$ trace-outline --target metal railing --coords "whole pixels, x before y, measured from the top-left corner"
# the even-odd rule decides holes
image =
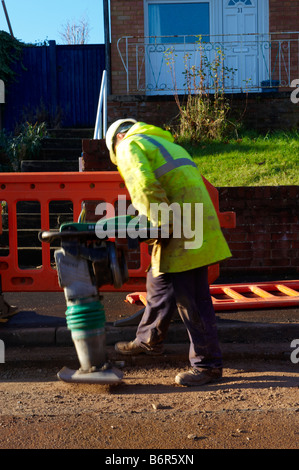
[[[97,112],[93,137],[93,139],[104,139],[107,131],[107,73],[104,69],[102,76],[101,86],[100,91],[97,109]],[[79,158],[79,171],[82,171],[83,167],[83,159],[82,154]]]
[[[101,85],[98,104],[96,120],[94,132],[94,139],[101,139],[105,137],[107,129],[107,73],[105,69],[103,72]]]
[[[125,36],[120,38],[117,43],[117,48],[126,76],[126,93],[169,94],[175,91],[185,93],[187,89],[186,78],[186,67],[199,75],[198,70],[204,71],[206,78],[209,74],[208,69],[214,67],[217,54],[221,54],[222,62],[222,84],[224,91],[234,92],[275,90],[290,87],[293,80],[299,78],[299,32],[276,32],[265,34],[249,34],[211,35],[207,37],[183,36],[163,36],[143,37]],[[206,79],[206,87],[213,92],[213,84],[210,79]]]

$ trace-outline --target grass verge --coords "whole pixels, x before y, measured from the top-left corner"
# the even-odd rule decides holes
[[[195,145],[186,142],[181,144],[188,150],[197,164],[202,174],[215,186],[221,187],[228,186],[268,186],[299,185],[299,131],[296,130],[291,132],[278,131],[263,135],[248,131],[243,133],[238,139],[233,139],[223,142],[205,142]]]

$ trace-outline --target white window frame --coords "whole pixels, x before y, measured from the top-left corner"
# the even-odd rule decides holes
[[[223,2],[227,2],[229,0],[185,0],[189,3],[209,3],[210,19],[210,36],[213,37],[213,35],[217,41],[217,35],[223,35]],[[254,0],[257,1],[258,11],[258,34],[269,34],[269,0]],[[185,3],[181,0],[143,0],[144,4],[144,30],[145,36],[149,37],[148,18],[148,4],[171,3]]]
[[[144,0],[144,26],[145,36],[147,37],[149,36],[148,17],[148,4],[175,3],[181,4],[186,3],[209,3],[209,19],[210,23],[209,27],[210,31],[210,37],[218,33],[219,28],[220,26],[222,31],[222,13],[220,9],[222,6],[222,0],[186,0],[185,2],[181,0]]]

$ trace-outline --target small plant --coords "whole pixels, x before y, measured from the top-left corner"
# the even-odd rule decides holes
[[[2,156],[0,164],[1,166],[1,171],[18,171],[19,169],[21,160],[31,160],[38,157],[41,149],[42,141],[47,135],[46,123],[38,123],[32,124],[26,121],[16,133],[16,135],[9,135],[3,130],[0,135],[0,147],[2,150]]]
[[[189,53],[185,54],[184,59],[184,67],[185,85],[187,93],[187,97],[184,104],[181,103],[178,92],[176,83],[175,56],[173,48],[166,51],[166,62],[169,68],[174,86],[174,97],[179,110],[178,140],[182,142],[186,140],[196,142],[208,140],[221,140],[227,137],[234,130],[236,130],[236,125],[228,117],[230,110],[230,106],[224,95],[224,85],[226,80],[231,78],[236,70],[228,68],[224,64],[224,55],[221,48],[216,48],[214,60],[210,61],[205,52],[204,45],[199,37],[197,48],[200,58],[199,66],[191,65],[191,58]]]
[[[46,124],[37,122],[34,124],[27,122],[22,125],[19,134],[14,139],[14,150],[19,160],[30,160],[35,158],[39,155],[41,148],[41,141],[47,134]]]

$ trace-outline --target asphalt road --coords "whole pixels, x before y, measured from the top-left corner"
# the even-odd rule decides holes
[[[224,378],[221,383],[203,387],[187,388],[174,386],[174,377],[180,371],[188,367],[188,342],[184,339],[167,346],[166,352],[160,359],[147,357],[126,358],[123,383],[115,388],[70,384],[59,381],[56,374],[65,365],[76,368],[78,363],[74,347],[39,347],[27,345],[7,346],[5,361],[0,367],[0,437],[2,449],[101,449],[99,463],[113,455],[122,458],[122,449],[131,449],[126,455],[136,456],[141,449],[149,449],[153,456],[161,455],[161,449],[169,449],[168,455],[189,454],[196,456],[196,462],[200,463],[202,449],[298,449],[299,403],[299,374],[298,363],[292,363],[290,356],[290,340],[298,337],[299,308],[216,312],[225,360]],[[29,330],[36,339],[49,326],[56,328],[65,325],[65,296],[61,293],[4,293],[6,301],[19,307],[19,312],[7,323],[0,325],[0,331]],[[125,293],[103,293],[103,302],[110,331],[115,335],[122,334],[125,329],[112,327],[114,321],[126,319],[138,312],[142,306],[125,303]],[[173,324],[172,339],[182,338],[183,325],[176,320]],[[121,360],[113,350],[114,335],[107,351],[111,360]],[[130,335],[135,328],[127,328]],[[143,465],[140,456],[139,469]]]

